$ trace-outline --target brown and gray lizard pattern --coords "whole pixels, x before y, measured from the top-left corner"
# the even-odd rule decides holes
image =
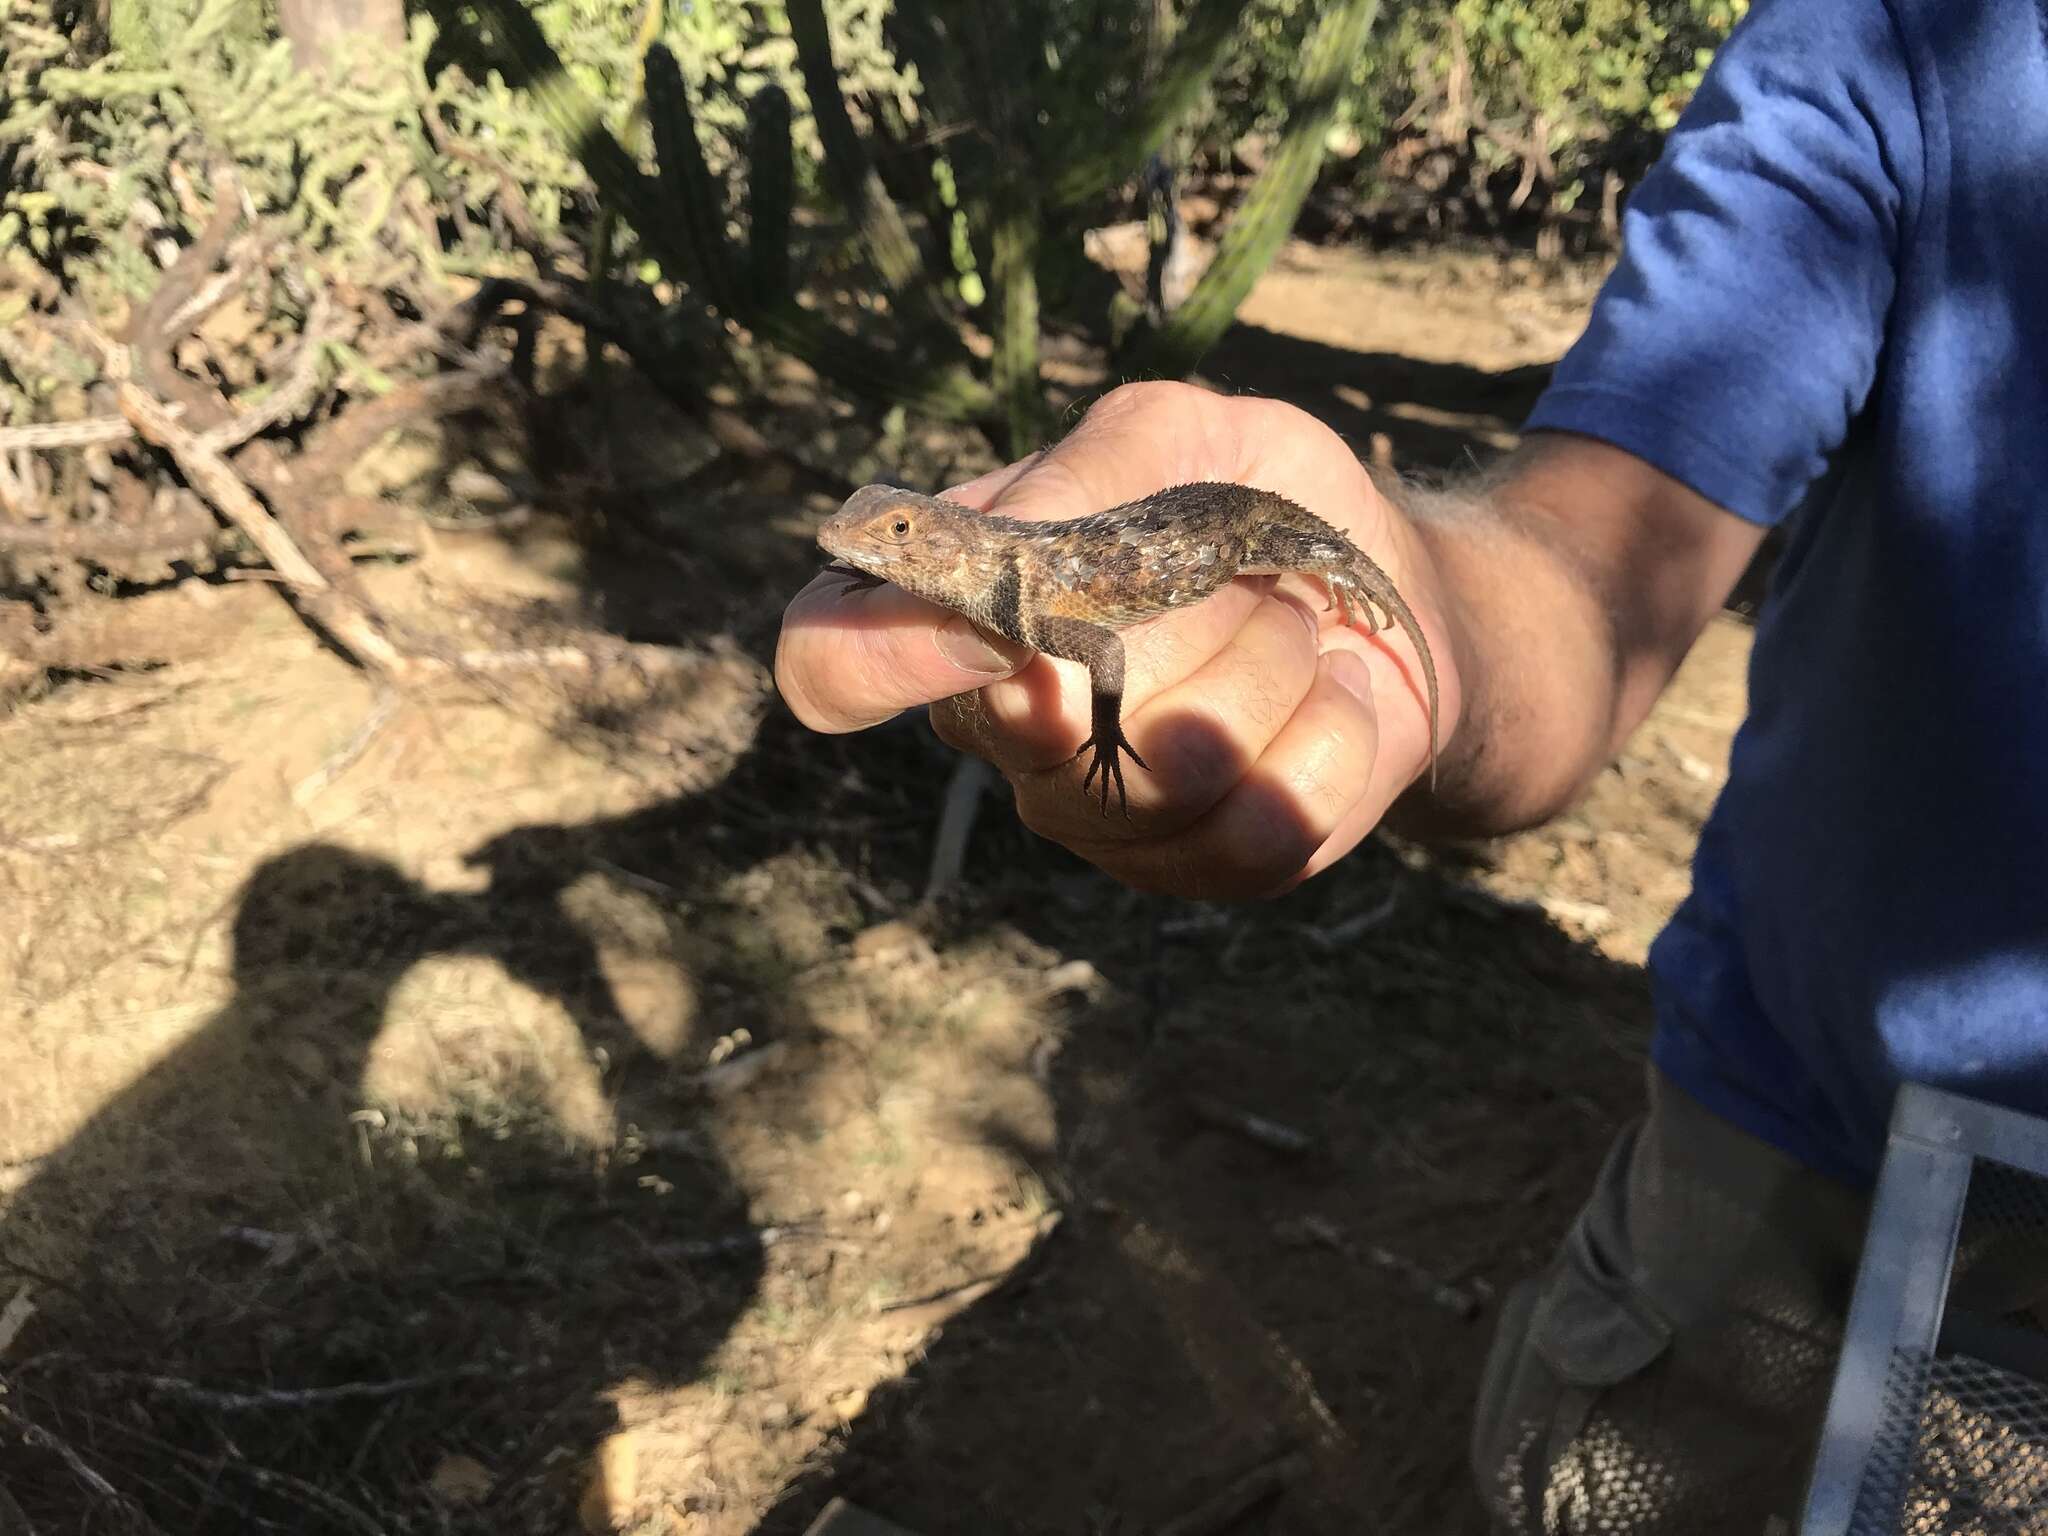
[[[1113,778],[1121,806],[1126,803],[1120,753],[1145,767],[1120,727],[1126,653],[1116,631],[1164,612],[1201,601],[1237,576],[1299,573],[1321,578],[1347,624],[1362,619],[1368,635],[1397,622],[1416,648],[1427,688],[1432,779],[1437,745],[1437,680],[1428,641],[1388,575],[1341,532],[1300,505],[1269,491],[1221,482],[1184,484],[1100,513],[1061,521],[1028,521],[979,512],[941,499],[881,484],[861,488],[821,529],[817,540],[855,590],[888,582],[963,615],[992,632],[1087,668],[1092,682],[1092,734],[1080,752],[1093,751],[1083,788],[1100,776],[1104,814]]]

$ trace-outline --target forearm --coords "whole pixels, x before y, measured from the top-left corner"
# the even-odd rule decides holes
[[[1481,479],[1445,493],[1393,489],[1434,569],[1463,701],[1434,794],[1411,793],[1394,809],[1394,823],[1417,836],[1486,835],[1533,825],[1568,808],[1635,729],[1744,568],[1761,535],[1634,458],[1585,439],[1538,437]]]

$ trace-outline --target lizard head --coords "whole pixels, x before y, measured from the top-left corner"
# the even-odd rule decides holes
[[[906,585],[914,585],[904,577],[927,566],[942,567],[956,563],[967,548],[974,514],[970,509],[917,493],[880,484],[858,489],[819,530],[818,543],[828,554],[858,569]]]

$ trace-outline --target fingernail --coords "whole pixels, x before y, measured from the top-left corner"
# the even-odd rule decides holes
[[[935,643],[941,655],[949,662],[964,671],[991,676],[1005,676],[1014,671],[1029,658],[1030,650],[1024,647],[1001,648],[1008,642],[994,642],[965,618],[955,617],[944,622],[936,632]]]
[[[1364,660],[1351,650],[1339,649],[1325,653],[1320,661],[1330,678],[1360,701],[1371,712],[1375,707],[1370,670]]]

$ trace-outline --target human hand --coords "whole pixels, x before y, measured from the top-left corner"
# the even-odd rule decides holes
[[[1107,817],[1083,787],[1077,750],[1090,731],[1086,671],[1017,646],[890,585],[847,597],[842,580],[820,577],[787,608],[775,666],[779,689],[799,719],[823,732],[863,729],[916,704],[931,704],[934,729],[950,744],[988,759],[1011,783],[1024,824],[1138,888],[1209,899],[1277,894],[1327,867],[1359,842],[1428,765],[1428,724],[1417,657],[1396,629],[1371,637],[1341,624],[1319,582],[1294,576],[1241,578],[1205,601],[1128,629],[1123,727],[1150,770],[1130,773],[1128,821]],[[1274,401],[1224,397],[1182,384],[1141,384],[1111,392],[1056,447],[946,493],[950,500],[1020,518],[1068,518],[1106,509],[1181,482],[1216,480],[1256,485],[1293,499],[1345,531],[1389,572],[1429,635],[1439,666],[1445,739],[1458,720],[1459,690],[1427,549],[1340,438],[1305,413]]]

